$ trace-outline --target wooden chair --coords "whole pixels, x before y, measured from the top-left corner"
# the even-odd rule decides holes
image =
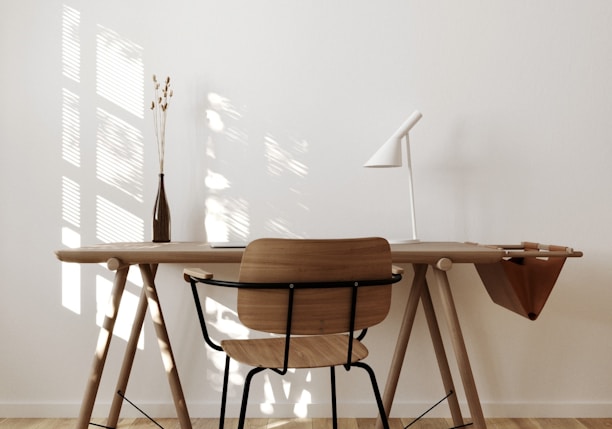
[[[362,362],[369,352],[362,342],[368,328],[382,321],[388,313],[391,300],[391,284],[401,280],[402,268],[392,267],[389,243],[381,238],[325,239],[267,239],[254,240],[246,248],[241,262],[238,283],[213,279],[213,274],[199,269],[185,269],[184,278],[190,283],[205,342],[213,348],[226,353],[225,369],[219,428],[223,428],[227,396],[230,358],[252,367],[245,379],[238,429],[244,426],[250,383],[254,375],[267,369],[283,375],[291,368],[330,367],[333,426],[337,429],[335,366],[343,366],[347,371],[354,367],[364,368],[369,375],[383,425],[387,429],[388,424],[374,372],[370,366]],[[226,339],[217,344],[209,336],[198,290],[197,283],[237,288],[237,313],[242,324],[251,329],[273,334],[269,337],[253,339]]]

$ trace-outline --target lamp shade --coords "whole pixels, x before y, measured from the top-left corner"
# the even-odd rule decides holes
[[[415,111],[379,149],[375,153],[364,165],[364,167],[378,167],[382,168],[389,167],[397,167],[402,166],[401,151],[401,144],[403,136],[407,136],[412,127],[421,119],[422,115],[419,111]]]
[[[396,138],[392,137],[384,143],[364,165],[364,167],[376,167],[380,168],[391,167],[398,167],[402,165],[401,154],[401,138]]]

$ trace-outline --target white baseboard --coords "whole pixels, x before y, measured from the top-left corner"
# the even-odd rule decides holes
[[[485,418],[508,417],[590,418],[610,418],[612,414],[612,403],[484,403],[482,407]],[[80,403],[0,403],[0,417],[11,418],[77,418],[80,408]],[[294,404],[282,404],[270,405],[250,403],[247,413],[248,417],[271,417],[286,418],[305,417],[318,418],[331,416],[330,404],[310,404],[306,410],[296,410]],[[338,417],[357,417],[361,418],[376,417],[377,411],[374,403],[360,404],[338,404]],[[390,417],[410,417],[420,415],[433,404],[420,403],[394,403]],[[191,418],[216,418],[219,414],[219,403],[192,403],[187,405]],[[176,412],[173,403],[156,404],[137,403],[137,406],[153,417],[176,417]],[[92,416],[97,419],[106,417],[110,408],[110,403],[97,403]],[[427,414],[427,417],[450,417],[449,408],[443,403]],[[125,403],[121,412],[121,417],[141,417],[140,413],[129,404]],[[228,404],[227,417],[238,417],[239,404]],[[465,418],[469,418],[468,404],[462,403],[461,408]]]

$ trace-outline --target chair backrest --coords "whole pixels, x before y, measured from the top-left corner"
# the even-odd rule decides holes
[[[259,283],[324,282],[391,279],[392,260],[389,243],[381,238],[325,239],[283,239],[265,238],[251,242],[246,248],[242,259],[239,276],[239,282]],[[295,290],[291,333],[301,335],[312,335],[348,332],[350,323],[352,287],[336,288],[317,288],[299,289]],[[240,288],[238,292],[237,310],[241,322],[249,328],[266,332],[284,334],[286,329],[288,297],[288,288],[262,289]],[[391,299],[391,284],[379,286],[365,286],[358,288],[357,307],[354,329],[359,330],[372,326],[382,321],[388,313]]]

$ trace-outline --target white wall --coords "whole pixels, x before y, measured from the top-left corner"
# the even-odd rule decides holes
[[[612,416],[610,247],[612,130],[612,4],[606,0],[417,1],[141,1],[27,0],[1,3],[2,102],[0,106],[2,223],[0,326],[0,416],[76,416],[97,337],[99,313],[112,275],[104,267],[61,265],[52,252],[77,240],[83,245],[110,240],[148,240],[157,171],[149,105],[152,74],[172,76],[175,93],[168,115],[167,187],[173,214],[173,240],[204,240],[208,238],[250,238],[261,235],[324,236],[359,235],[408,236],[405,170],[368,170],[360,166],[415,108],[425,114],[411,135],[420,239],[512,243],[528,240],[567,245],[585,251],[584,259],[569,260],[541,317],[533,323],[492,304],[472,267],[457,266],[449,273],[486,416]],[[219,371],[217,357],[208,356],[197,333],[191,300],[181,280],[179,266],[162,266],[159,275],[161,296],[191,415],[217,416]],[[419,315],[393,409],[394,416],[415,415],[444,395],[423,318]],[[151,323],[147,323],[127,396],[154,415],[174,415]],[[315,372],[311,380],[297,373],[286,391],[274,376],[265,395],[262,378],[253,388],[251,414],[265,414],[271,408],[263,403],[273,397],[275,414],[300,415],[305,407],[286,405],[312,396],[311,415],[328,415],[327,373]],[[407,288],[399,286],[391,317],[371,333],[372,362],[384,382]],[[339,398],[343,415],[375,415],[366,379],[352,385],[341,375]],[[95,413],[102,416],[108,409],[125,340],[114,340]],[[140,292],[136,275],[127,287],[132,294]],[[233,266],[218,266],[216,272],[233,276]],[[215,300],[230,306],[231,296],[222,295]],[[232,414],[239,391],[231,390]],[[131,301],[122,307],[128,320]],[[447,407],[439,407],[437,415],[448,415]],[[230,310],[220,312],[231,321]]]

